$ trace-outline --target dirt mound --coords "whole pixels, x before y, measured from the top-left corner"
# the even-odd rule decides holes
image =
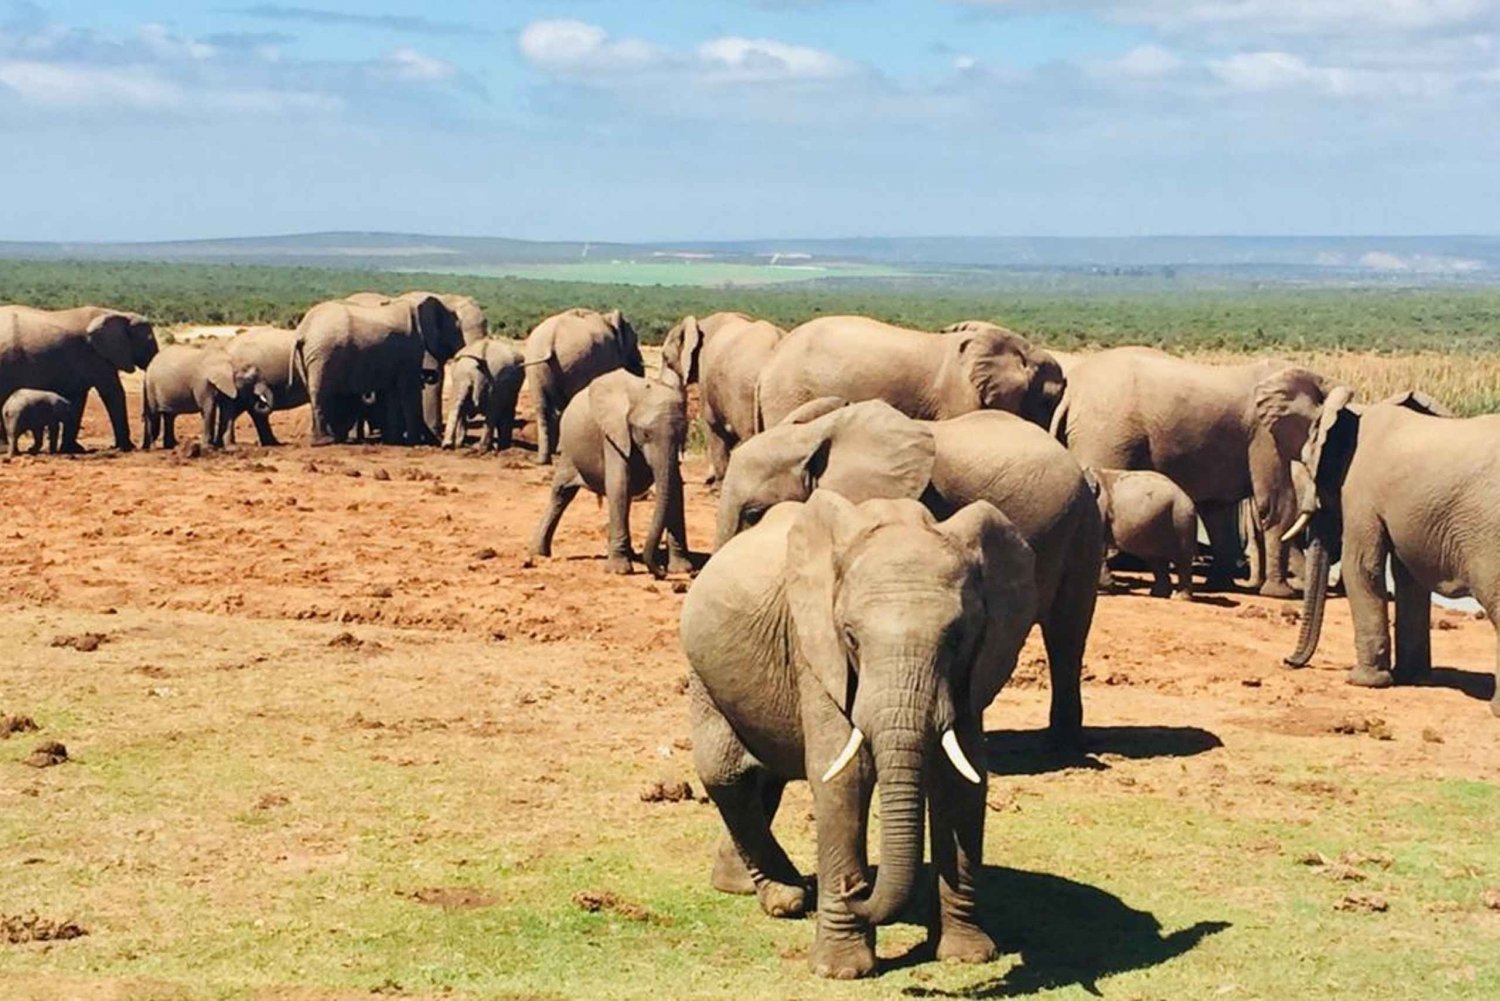
[[[74,921],[58,921],[42,918],[33,913],[14,916],[0,914],[0,939],[9,944],[62,941],[76,939],[87,935],[88,931]]]
[[[14,734],[38,731],[39,727],[31,717],[23,715],[12,715],[0,714],[0,739],[7,739]]]
[[[445,910],[471,910],[495,906],[500,901],[497,896],[473,888],[459,887],[427,887],[412,891],[398,891],[398,896],[426,906],[440,907]]]
[[[68,761],[69,757],[66,747],[58,742],[50,741],[39,744],[31,754],[22,762],[31,767],[40,769],[59,765]]]
[[[65,635],[56,637],[51,640],[50,646],[54,648],[67,648],[86,653],[93,652],[110,639],[107,634],[89,632],[75,635]]]
[[[648,922],[665,925],[671,924],[671,920],[663,915],[658,915],[642,905],[625,900],[611,891],[587,889],[576,892],[572,898],[572,902],[581,909],[590,913],[611,912],[627,920]]]
[[[686,781],[659,780],[649,783],[641,790],[639,797],[642,802],[653,803],[673,803],[695,801],[693,787]]]

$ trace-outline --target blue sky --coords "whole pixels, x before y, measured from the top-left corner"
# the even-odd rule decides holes
[[[122,0],[0,0],[0,239],[106,240],[183,238],[354,229],[547,238],[639,240],[781,236],[1456,233],[1500,230],[1500,0],[573,0],[445,3]]]

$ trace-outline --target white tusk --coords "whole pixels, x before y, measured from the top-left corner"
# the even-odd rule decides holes
[[[850,762],[855,758],[864,740],[864,736],[860,729],[856,727],[852,729],[848,742],[843,749],[831,764],[822,776],[821,781],[825,783],[829,782],[845,769]]]
[[[955,768],[970,782],[976,784],[981,784],[982,779],[963,753],[954,730],[950,729],[945,731],[941,739],[941,745]]]
[[[1280,538],[1283,543],[1289,543],[1299,536],[1306,528],[1312,516],[1312,512],[1303,511],[1291,528]]]

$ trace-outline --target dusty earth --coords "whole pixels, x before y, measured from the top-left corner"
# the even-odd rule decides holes
[[[0,463],[0,499],[9,513],[0,542],[0,629],[20,672],[0,677],[0,713],[32,713],[83,685],[119,693],[120,709],[99,731],[38,718],[45,732],[20,734],[0,746],[0,812],[22,809],[38,783],[76,781],[76,764],[35,772],[19,763],[41,737],[61,739],[85,763],[96,746],[149,740],[175,726],[156,709],[176,696],[223,729],[219,753],[242,736],[260,758],[296,760],[322,740],[358,737],[372,757],[437,771],[477,740],[490,758],[525,764],[487,774],[488,791],[514,808],[488,820],[506,831],[519,858],[562,836],[565,816],[619,802],[622,791],[593,781],[556,785],[574,763],[607,751],[632,765],[622,794],[634,800],[637,776],[692,780],[675,624],[688,578],[615,577],[603,572],[603,510],[583,494],[561,523],[552,559],[528,560],[526,549],[551,476],[521,447],[499,457],[375,447],[306,448],[306,412],[274,416],[284,448],[239,447],[219,454],[97,452],[76,458],[24,457]],[[1430,686],[1391,693],[1352,689],[1342,679],[1353,649],[1346,604],[1331,601],[1321,651],[1309,669],[1291,673],[1279,665],[1295,639],[1296,604],[1231,593],[1183,603],[1147,598],[1141,578],[1133,592],[1102,597],[1088,656],[1086,711],[1096,759],[1145,762],[1129,782],[1181,782],[1206,797],[1234,764],[1294,742],[1306,757],[1369,773],[1493,779],[1500,774],[1499,722],[1488,711],[1496,636],[1489,623],[1461,613],[1434,611],[1435,678]],[[316,869],[339,857],[339,834],[303,825],[274,845],[215,842],[187,868],[204,878],[254,878],[260,866]],[[1047,698],[1035,637],[1016,681],[991,710],[992,770],[1007,775],[1006,757],[1033,753]],[[704,463],[688,463],[688,532],[696,548],[712,537],[713,497],[702,486]],[[392,650],[405,661],[312,685],[289,679],[287,664],[380,665]],[[110,994],[87,977],[57,981],[22,977],[11,984],[46,993]],[[124,900],[84,917],[94,939],[134,920]],[[1276,791],[1240,785],[1225,808],[1280,809]],[[258,732],[277,718],[294,719],[307,747],[270,745]],[[401,892],[436,906],[463,908],[487,903],[419,885]],[[275,813],[299,792],[272,782],[251,808]],[[92,403],[82,439],[100,448],[108,441],[102,411]],[[147,640],[162,643],[155,656],[122,654]],[[198,420],[184,417],[178,432],[191,441]],[[0,871],[19,864],[0,844]]]

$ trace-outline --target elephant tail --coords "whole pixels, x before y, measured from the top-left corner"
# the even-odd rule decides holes
[[[1057,440],[1066,446],[1068,442],[1068,436],[1067,421],[1071,395],[1066,389],[1053,415],[1049,429],[1050,434]]]

